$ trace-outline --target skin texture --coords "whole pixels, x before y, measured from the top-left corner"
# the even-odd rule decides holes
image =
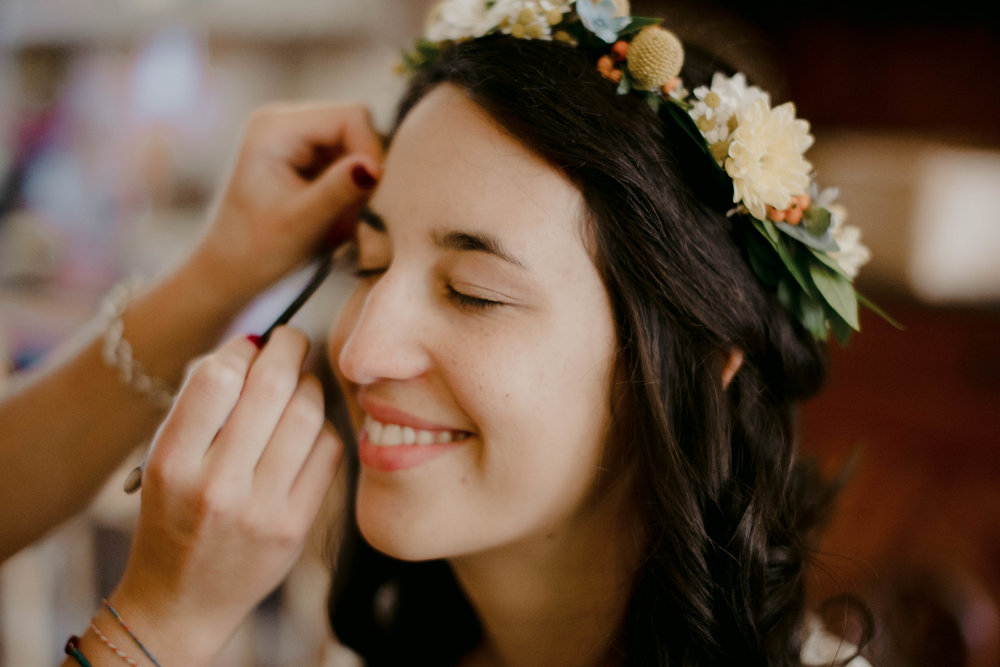
[[[446,85],[433,90],[405,119],[388,154],[384,178],[370,205],[380,223],[359,226],[359,269],[363,278],[331,333],[329,352],[360,438],[361,458],[365,462],[364,414],[396,416],[402,422],[418,419],[468,434],[438,457],[396,472],[361,466],[356,517],[363,534],[377,548],[401,559],[447,558],[482,619],[487,641],[469,661],[484,664],[595,664],[620,618],[637,555],[630,534],[632,512],[603,447],[609,422],[616,342],[608,295],[583,242],[582,195],[562,175],[505,132],[458,90]],[[511,258],[503,259],[470,243],[448,243],[455,233],[492,236]]]

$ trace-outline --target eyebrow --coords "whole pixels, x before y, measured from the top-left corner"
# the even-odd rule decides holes
[[[456,231],[440,232],[434,231],[432,235],[435,245],[447,250],[481,252],[492,255],[523,269],[527,269],[526,265],[519,259],[506,249],[497,237],[491,234],[482,232]],[[365,205],[358,214],[359,221],[367,225],[376,232],[385,233],[387,229],[384,219]]]

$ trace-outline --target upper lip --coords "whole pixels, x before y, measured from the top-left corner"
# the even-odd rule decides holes
[[[368,396],[362,391],[358,396],[358,402],[363,411],[372,418],[379,422],[404,426],[408,426],[416,430],[441,431],[450,430],[448,431],[461,430],[449,425],[431,421],[415,416],[387,403],[383,403]]]

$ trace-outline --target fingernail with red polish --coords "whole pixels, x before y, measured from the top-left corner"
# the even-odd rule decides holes
[[[367,190],[373,188],[376,184],[376,179],[363,164],[356,164],[351,170],[351,176],[353,181],[358,188]]]
[[[265,343],[264,338],[260,335],[255,334],[247,335],[247,339],[255,345],[258,349],[262,349]]]
[[[325,247],[332,250],[337,248],[344,242],[350,238],[353,233],[353,227],[352,220],[342,219],[332,225],[328,230],[324,239]]]

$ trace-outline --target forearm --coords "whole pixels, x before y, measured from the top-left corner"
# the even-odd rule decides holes
[[[83,507],[112,471],[140,442],[149,437],[165,413],[146,398],[124,385],[115,370],[108,367],[101,357],[101,332],[95,322],[57,352],[49,363],[13,388],[0,403],[0,507],[4,507],[0,536],[0,560],[7,557]],[[214,345],[235,315],[246,305],[246,300],[228,301],[211,286],[211,270],[192,259],[130,302],[123,315],[125,337],[133,347],[133,356],[143,364],[149,374],[177,386],[189,361]]]

